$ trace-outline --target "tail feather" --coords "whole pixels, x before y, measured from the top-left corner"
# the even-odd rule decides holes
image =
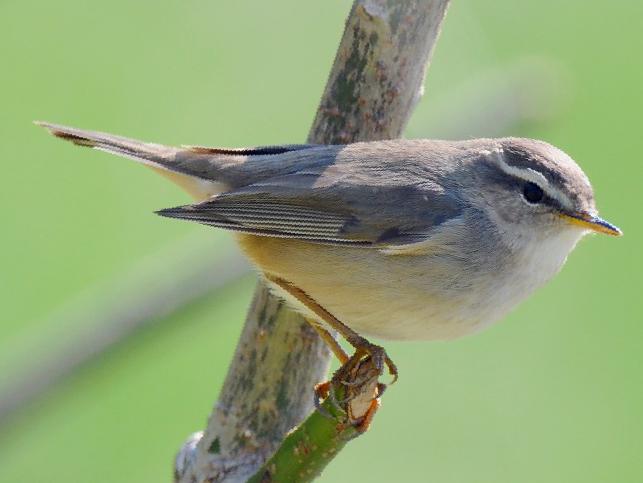
[[[186,146],[179,148],[139,141],[106,133],[84,130],[43,122],[34,122],[55,136],[81,146],[88,147],[131,159],[147,165],[179,185],[197,199],[202,200],[226,190],[237,188],[293,172],[295,165],[304,168],[311,164],[315,166],[319,165],[319,155],[333,158],[341,147],[328,147],[327,152],[318,153],[326,147],[315,145],[283,145],[233,149],[229,148],[211,148],[199,146]]]
[[[80,146],[88,147],[127,158],[146,165],[178,185],[195,199],[201,201],[206,199],[227,189],[222,183],[217,182],[215,166],[208,162],[209,170],[200,169],[198,173],[193,169],[198,165],[202,165],[203,160],[193,159],[201,163],[191,163],[192,158],[204,158],[196,153],[191,153],[186,150],[158,144],[144,142],[101,132],[89,131],[38,121],[34,123],[48,130],[52,135]]]
[[[77,145],[88,147],[129,158],[141,163],[159,168],[183,172],[174,160],[180,149],[153,143],[148,143],[110,134],[85,130],[44,122],[36,121],[35,124],[45,128],[54,136],[71,142]]]

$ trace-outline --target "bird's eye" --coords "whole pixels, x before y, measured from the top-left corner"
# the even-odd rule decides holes
[[[528,203],[535,204],[541,202],[544,196],[543,190],[536,184],[531,182],[527,182],[523,188],[522,194],[525,199]]]

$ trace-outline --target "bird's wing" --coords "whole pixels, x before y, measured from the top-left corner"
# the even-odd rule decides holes
[[[368,183],[368,177],[361,173],[358,180],[341,175],[336,166],[311,169],[269,179],[235,190],[223,193],[203,203],[160,210],[159,215],[187,220],[230,230],[265,236],[301,239],[323,244],[383,247],[413,244],[426,240],[439,225],[461,215],[459,203],[438,189],[432,189],[430,185],[410,185]]]

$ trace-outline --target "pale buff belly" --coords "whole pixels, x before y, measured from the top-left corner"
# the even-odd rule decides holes
[[[450,339],[476,331],[507,312],[485,294],[470,288],[471,281],[434,261],[430,262],[424,257],[386,255],[375,249],[338,247],[303,242],[298,240],[239,235],[240,246],[253,262],[264,272],[283,278],[303,290],[340,320],[360,334],[385,339]],[[289,304],[308,315],[305,308],[280,292]]]

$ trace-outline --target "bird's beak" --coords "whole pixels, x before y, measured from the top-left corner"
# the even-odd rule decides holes
[[[623,233],[619,228],[604,220],[597,216],[582,212],[559,212],[559,216],[569,223],[597,232],[613,236],[621,236]]]

